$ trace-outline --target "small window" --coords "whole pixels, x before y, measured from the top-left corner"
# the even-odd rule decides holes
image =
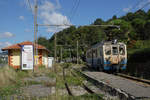
[[[113,56],[114,55],[118,55],[118,48],[116,47],[112,47]]]
[[[97,58],[98,57],[97,54],[97,48],[95,51],[95,57]]]
[[[121,55],[125,55],[125,47],[122,45],[120,45],[119,48],[119,54]]]
[[[100,48],[98,48],[97,51],[97,56],[100,57]]]
[[[96,53],[94,49],[93,51],[93,58],[97,57],[96,56]]]
[[[106,55],[110,55],[111,53],[111,46],[105,46],[105,53]]]

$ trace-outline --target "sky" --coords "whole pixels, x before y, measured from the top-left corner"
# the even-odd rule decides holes
[[[116,16],[118,17],[122,16],[129,12],[134,12],[139,9],[144,5],[149,2],[150,2],[150,0],[38,0],[38,11],[37,24],[59,24],[80,25],[87,25],[93,23],[97,18],[101,18],[105,21],[109,19],[114,15],[118,15]],[[33,15],[35,0],[0,0],[0,49],[7,46],[25,41],[33,41],[34,39],[34,17]],[[67,28],[67,26],[57,27],[52,27],[39,26],[38,29],[38,37],[43,36],[47,38],[47,39],[51,37],[54,33],[59,31],[65,28]],[[142,8],[146,11],[150,8],[150,4],[144,8]]]

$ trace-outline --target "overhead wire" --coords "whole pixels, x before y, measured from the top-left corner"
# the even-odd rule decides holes
[[[142,6],[139,10],[144,8],[150,4],[150,2],[148,2]]]
[[[73,3],[72,9],[70,10],[70,14],[69,19],[71,19],[72,14],[73,16],[73,11],[75,7],[78,0],[75,0]]]
[[[70,20],[71,22],[75,14],[76,13],[80,3],[80,0],[76,0],[72,9],[71,10],[70,16]]]
[[[27,0],[29,7],[33,15],[34,11],[31,5],[30,0]]]
[[[127,13],[136,8],[137,8],[138,5],[143,1],[145,0],[139,0],[139,1],[126,12]],[[122,9],[120,10],[115,14],[116,16],[121,13]]]

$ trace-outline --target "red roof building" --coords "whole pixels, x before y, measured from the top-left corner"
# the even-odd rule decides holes
[[[21,67],[21,46],[24,45],[32,45],[37,48],[38,52],[38,54],[36,56],[38,60],[37,66],[41,65],[45,65],[47,68],[48,64],[48,53],[49,53],[48,49],[45,49],[47,48],[41,45],[37,44],[34,46],[34,43],[33,43],[29,41],[25,41],[25,42],[18,43],[1,49],[3,50],[1,51],[6,51],[7,49],[8,53],[8,65],[16,69],[22,68]]]

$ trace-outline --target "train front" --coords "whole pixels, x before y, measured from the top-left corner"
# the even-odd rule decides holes
[[[113,44],[108,44],[103,46],[104,54],[104,66],[103,64],[104,70],[109,71],[107,70],[117,71],[124,70],[126,69],[127,61],[127,54],[126,45],[123,43],[111,43]]]

